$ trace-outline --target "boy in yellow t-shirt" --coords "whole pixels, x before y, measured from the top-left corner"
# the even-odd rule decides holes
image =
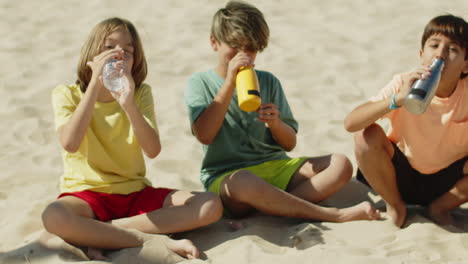
[[[437,222],[443,224],[454,224],[449,212],[468,201],[468,77],[468,24],[464,19],[451,15],[444,15],[433,18],[426,26],[422,37],[420,55],[422,66],[415,70],[398,75],[376,96],[353,110],[345,119],[345,128],[351,132],[355,132],[355,152],[359,168],[358,179],[370,185],[386,202],[387,212],[396,226],[401,227],[406,217],[406,204],[416,204],[428,207],[428,214]],[[435,96],[425,112],[419,115],[412,114],[403,107],[407,94],[415,80],[422,79],[431,74],[429,64],[436,58],[444,59],[445,65]],[[391,127],[386,135],[381,127],[373,122],[380,118],[389,118]]]
[[[100,249],[116,249],[141,246],[144,242],[142,237],[131,231],[132,229],[151,234],[163,234],[181,232],[210,224],[218,220],[222,214],[222,205],[219,197],[212,193],[201,193],[160,188],[154,188],[146,177],[143,153],[150,158],[154,158],[159,154],[161,147],[155,116],[153,99],[150,86],[143,83],[147,73],[146,61],[140,39],[134,26],[129,21],[119,18],[111,18],[103,21],[94,27],[82,50],[78,70],[78,79],[75,85],[59,86],[53,91],[53,104],[59,141],[63,149],[64,171],[61,180],[61,195],[45,209],[42,215],[43,223],[47,231],[75,245],[88,247],[88,256],[100,259],[104,258]],[[104,88],[102,74],[104,65],[110,62],[119,70],[122,86],[118,92]],[[181,256],[189,258],[199,258],[199,250],[188,240],[179,240],[165,239],[166,245]]]

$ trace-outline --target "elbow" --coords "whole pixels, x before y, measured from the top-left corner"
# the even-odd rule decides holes
[[[81,141],[77,140],[76,139],[75,137],[68,134],[64,132],[64,128],[62,126],[58,131],[59,138],[59,142],[61,146],[65,151],[69,153],[73,153],[77,152],[81,144]]]
[[[195,136],[197,140],[201,143],[205,145],[208,145],[212,143],[215,137],[213,136],[207,135],[207,133],[198,133],[196,129],[192,129],[192,132]]]
[[[79,145],[74,143],[70,141],[64,140],[63,139],[60,143],[62,147],[66,152],[70,153],[74,153],[78,151],[79,147]]]
[[[212,143],[213,142],[213,138],[204,136],[203,138],[203,136],[199,136],[197,135],[196,137],[199,142],[205,145],[208,145]]]
[[[289,142],[285,142],[282,144],[280,144],[285,151],[288,152],[292,151],[296,146],[297,145],[297,141],[295,137],[294,139]]]
[[[344,123],[344,127],[346,131],[351,133],[354,132],[358,131],[359,130],[353,122],[347,117],[346,119],[345,117]]]
[[[294,142],[294,143],[288,146],[285,146],[284,149],[286,152],[290,152],[290,151],[294,150],[294,149],[296,146],[296,142]]]
[[[294,147],[289,147],[283,149],[287,152],[290,152],[296,147],[292,146]]]
[[[70,144],[68,145],[62,145],[63,149],[67,152],[70,153],[74,153],[78,151],[79,147],[76,146],[76,147]]]
[[[150,151],[145,151],[145,154],[148,158],[153,159],[157,157],[161,152],[161,147],[160,145],[156,147]]]
[[[160,151],[155,151],[153,152],[145,153],[148,158],[153,159],[157,157],[159,155]]]

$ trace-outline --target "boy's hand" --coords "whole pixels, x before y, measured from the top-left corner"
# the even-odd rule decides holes
[[[128,107],[128,105],[134,102],[133,100],[135,87],[135,83],[129,67],[122,61],[117,61],[115,67],[120,70],[120,73],[122,77],[123,85],[122,89],[121,89],[117,91],[110,91],[113,97],[117,100],[124,110]]]
[[[240,67],[244,67],[252,65],[253,67],[253,62],[251,58],[245,52],[241,51],[240,51],[229,61],[226,79],[226,81],[230,81],[234,86],[235,84],[236,77]]]
[[[270,128],[276,125],[280,120],[280,113],[276,105],[272,103],[265,103],[267,104],[262,104],[257,111],[258,115],[258,121],[266,123],[266,126]]]
[[[102,73],[104,65],[111,59],[114,58],[114,59],[118,59],[122,57],[124,52],[123,49],[119,48],[114,48],[116,49],[106,50],[102,52],[98,55],[94,57],[92,61],[87,61],[87,66],[91,68],[92,74],[92,75],[91,79],[100,80],[102,85]]]
[[[412,86],[417,79],[421,79],[422,80],[426,78],[431,74],[429,66],[425,66],[420,68],[419,68],[403,74],[402,75],[403,84],[401,89],[396,96],[395,101],[397,106],[402,106],[406,97],[410,91]]]

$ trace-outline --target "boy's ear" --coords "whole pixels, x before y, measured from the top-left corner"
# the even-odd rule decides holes
[[[465,65],[463,69],[462,68],[462,72],[465,74],[468,74],[468,59],[465,60]]]
[[[215,38],[211,35],[210,36],[210,44],[212,48],[214,51],[218,51],[218,44]]]

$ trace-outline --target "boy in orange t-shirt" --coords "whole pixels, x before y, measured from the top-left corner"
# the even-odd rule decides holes
[[[355,152],[359,168],[357,178],[372,187],[386,202],[387,212],[396,226],[401,227],[404,223],[406,216],[406,203],[427,206],[429,216],[439,224],[452,224],[453,220],[449,212],[468,201],[468,78],[465,78],[468,72],[468,24],[464,19],[451,15],[444,15],[433,18],[426,26],[422,37],[420,55],[422,66],[415,70],[398,75],[374,97],[367,102],[355,108],[345,119],[345,128],[350,132],[355,132]],[[413,83],[430,75],[429,64],[436,58],[443,58],[445,65],[435,96],[424,113],[420,115],[412,114],[402,107]],[[381,127],[374,123],[380,118],[390,119],[391,128],[386,135]]]

